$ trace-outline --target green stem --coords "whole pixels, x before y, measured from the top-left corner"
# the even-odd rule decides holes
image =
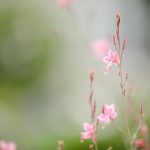
[[[131,137],[131,133],[129,127],[128,116],[126,111],[124,108],[124,114],[126,125],[128,135],[129,139],[130,145],[131,150],[133,150],[133,145]],[[124,86],[122,71],[122,61],[120,61],[119,72],[120,70],[120,77],[121,91],[124,104],[125,102],[125,96],[124,89],[125,91]],[[125,106],[126,108],[126,103]]]
[[[131,143],[132,143],[132,146],[135,139],[136,138],[139,131],[141,127],[143,119],[141,118],[140,122],[139,123],[138,127],[134,135]]]
[[[98,146],[96,141],[95,146],[95,150],[98,150]]]

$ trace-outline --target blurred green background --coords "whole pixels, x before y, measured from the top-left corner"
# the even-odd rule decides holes
[[[138,101],[142,99],[144,104],[145,118],[148,124],[149,120],[149,96],[150,71],[149,67],[150,59],[150,18],[149,1],[139,0],[128,1],[119,0],[115,1],[105,0],[76,0],[70,9],[65,9],[59,6],[56,0],[0,0],[0,140],[13,141],[17,143],[18,150],[52,150],[57,149],[57,140],[64,140],[65,144],[65,150],[88,149],[89,142],[80,143],[80,133],[82,130],[82,124],[86,121],[90,121],[89,116],[90,110],[87,103],[89,87],[88,75],[91,68],[96,68],[97,72],[95,87],[95,94],[98,102],[97,105],[101,107],[103,103],[117,103],[119,100],[119,92],[118,81],[115,75],[115,71],[107,77],[104,76],[103,69],[103,64],[96,60],[94,58],[90,48],[90,43],[96,39],[106,37],[111,38],[111,34],[115,28],[115,19],[114,15],[116,11],[120,11],[123,19],[122,24],[122,35],[128,38],[128,45],[127,47],[125,68],[129,73],[130,81],[134,88],[133,93],[134,99]],[[110,125],[106,130],[102,130],[99,140],[100,149],[105,149],[110,146],[117,150],[125,148],[123,142],[122,138],[118,131]]]

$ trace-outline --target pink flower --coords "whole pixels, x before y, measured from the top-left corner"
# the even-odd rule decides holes
[[[0,141],[0,150],[16,150],[16,144],[12,142],[8,142],[10,143],[4,141]]]
[[[141,127],[141,133],[144,137],[148,137],[149,131],[149,130],[146,124],[143,124]]]
[[[92,139],[92,140],[95,144],[96,140],[96,128],[94,124],[91,124],[91,125],[87,123],[84,123],[83,127],[84,127],[85,132],[81,132],[81,139],[83,140]]]
[[[108,53],[108,55],[103,58],[104,63],[106,63],[107,64],[105,70],[106,68],[106,72],[104,73],[106,73],[111,69],[113,64],[115,65],[119,65],[120,61],[120,58],[117,52],[113,52],[111,49]]]
[[[104,123],[105,124],[107,124],[112,120],[117,117],[117,112],[115,112],[115,109],[114,104],[108,105],[107,104],[103,106],[103,108],[102,113],[98,116],[98,120]]]
[[[107,53],[110,48],[110,44],[108,40],[102,39],[98,40],[97,40],[93,42],[92,41],[91,47],[93,51],[94,55],[96,59],[100,59]]]
[[[64,8],[67,8],[71,6],[72,2],[72,0],[58,0],[59,5]]]
[[[146,145],[145,141],[142,139],[136,139],[134,142],[135,147],[139,149],[140,148],[144,148]]]

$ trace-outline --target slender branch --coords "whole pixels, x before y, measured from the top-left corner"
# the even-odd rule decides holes
[[[134,135],[131,143],[133,144],[135,139],[136,138],[139,131],[143,122],[143,119],[141,118],[138,126],[136,131]]]
[[[125,103],[124,113],[125,123],[126,121],[127,136],[128,134],[130,144],[131,150],[133,150],[133,145],[131,139],[131,133],[129,128],[129,124],[127,112],[125,109],[126,109],[125,97],[126,91],[125,87],[126,83],[127,80],[125,79],[124,81],[123,77],[122,66],[122,61],[124,52],[126,45],[126,40],[124,40],[122,48],[121,45],[120,29],[120,23],[121,19],[120,18],[120,14],[116,14],[116,23],[117,21],[116,30],[116,39],[115,38],[114,34],[113,37],[114,45],[116,49],[116,51],[118,51],[120,61],[118,65],[119,71],[120,85],[122,98],[124,103]],[[117,41],[118,47],[116,44],[116,40],[117,39]]]

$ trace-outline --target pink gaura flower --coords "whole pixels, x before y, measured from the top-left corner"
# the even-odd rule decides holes
[[[69,8],[72,4],[73,1],[71,0],[58,0],[59,5],[64,8]]]
[[[81,139],[83,140],[92,139],[92,140],[95,144],[96,140],[96,128],[94,124],[83,123],[85,124],[83,126],[85,131],[83,132],[81,132]]]
[[[101,114],[97,117],[99,121],[105,124],[107,124],[112,120],[117,117],[117,112],[115,110],[114,104],[108,105],[107,104],[103,106],[103,109]]]
[[[114,52],[111,50],[110,49],[107,55],[108,56],[103,57],[103,62],[107,64],[105,70],[106,68],[106,72],[104,73],[108,74],[106,73],[111,69],[113,64],[115,65],[119,65],[120,61],[120,58],[117,52]]]
[[[134,145],[137,149],[141,148],[144,148],[146,145],[145,141],[142,139],[137,139],[134,141]]]
[[[110,48],[110,44],[108,40],[104,39],[99,39],[101,40],[97,40],[93,42],[92,41],[91,47],[93,51],[93,53],[96,59],[102,59],[100,58],[104,57],[105,54],[106,56],[106,54]]]
[[[16,150],[16,144],[12,142],[8,142],[10,143],[4,141],[0,141],[0,150]]]

